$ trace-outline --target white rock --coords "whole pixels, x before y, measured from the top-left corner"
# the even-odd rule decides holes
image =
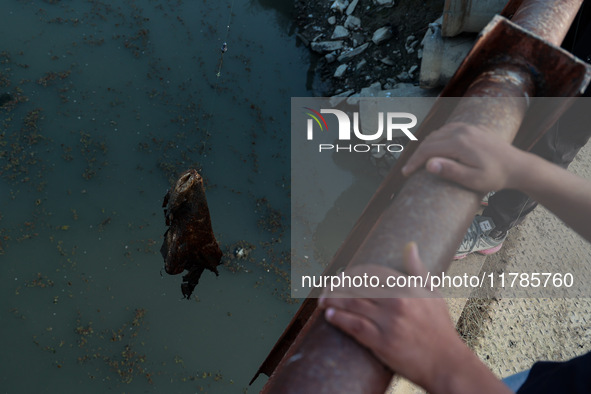
[[[331,52],[325,55],[325,60],[326,58],[327,63],[331,63],[335,61],[337,58],[336,52]]]
[[[358,71],[362,68],[367,64],[367,61],[365,59],[361,59],[356,66],[356,71]]]
[[[326,34],[323,33],[321,33],[317,35],[310,41],[312,42],[316,42]]]
[[[386,57],[379,60],[384,64],[391,66],[393,66],[395,63],[390,57]]]
[[[349,15],[350,15],[354,12],[355,8],[357,5],[359,0],[353,0],[349,5],[346,10],[346,14]]]
[[[343,41],[323,41],[319,42],[313,42],[310,44],[310,48],[314,51],[318,53],[324,53],[333,52],[333,51],[342,49],[343,45]]]
[[[377,97],[379,93],[381,90],[381,84],[380,82],[376,82],[374,83],[368,87],[361,89],[360,93],[359,94],[360,97]]]
[[[387,90],[383,90],[378,93],[378,97],[436,97],[440,91],[436,89],[427,90],[429,89],[423,89],[410,83],[398,83],[391,89]]]
[[[350,15],[349,15],[345,21],[344,26],[345,28],[353,30],[359,29],[361,26],[361,22],[360,18]]]
[[[327,19],[329,20],[327,20],[330,25],[334,25],[336,22],[336,17],[334,16],[332,16]]]
[[[414,65],[410,67],[408,71],[408,74],[410,78],[413,78],[413,73],[418,69],[418,65]]]
[[[341,64],[336,70],[334,74],[334,77],[337,78],[342,78],[348,67],[348,65],[346,64]]]
[[[386,41],[392,37],[392,32],[390,28],[391,27],[385,26],[384,27],[377,29],[374,33],[372,37],[372,41],[377,45],[378,45]]]
[[[416,40],[415,36],[413,35],[409,35],[406,40],[405,44],[405,48],[407,52],[407,53],[411,54],[415,52],[415,49],[419,43],[419,40]]]
[[[352,90],[347,90],[332,97],[348,97],[354,93],[355,91],[351,89]]]
[[[394,0],[374,0],[374,3],[381,6],[392,7],[394,4]]]
[[[349,4],[349,1],[347,0],[335,0],[335,2],[331,5],[331,9],[341,12],[341,13],[345,11],[345,10]]]
[[[419,42],[420,41],[416,40],[409,45],[407,49],[409,53],[410,53],[414,52]]]
[[[339,57],[338,58],[339,62],[343,62],[348,60],[360,54],[366,50],[369,45],[369,43],[365,43],[349,51],[343,51]]]
[[[402,72],[396,76],[400,81],[408,81],[410,78],[407,72]]]
[[[336,26],[332,34],[331,39],[338,39],[345,38],[349,36],[349,31],[344,27],[339,25],[337,26]]]
[[[332,107],[336,107],[347,100],[348,97],[352,95],[356,91],[352,90],[347,90],[345,91],[337,94],[333,96],[329,99],[329,102]]]

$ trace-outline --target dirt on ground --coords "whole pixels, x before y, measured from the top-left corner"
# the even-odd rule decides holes
[[[356,92],[377,82],[381,83],[381,88],[388,89],[400,82],[417,83],[422,53],[421,42],[429,24],[442,15],[443,0],[398,0],[390,6],[388,0],[296,0],[295,8],[296,12],[297,36],[300,42],[309,48],[313,54],[309,80],[309,86],[316,96],[329,96],[352,90]],[[383,35],[376,45],[374,33],[380,29]],[[363,52],[351,57],[346,56],[356,49]]]

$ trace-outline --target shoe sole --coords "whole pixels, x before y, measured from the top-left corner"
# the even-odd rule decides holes
[[[478,251],[472,253],[476,253],[483,255],[488,255],[493,254],[497,252],[501,249],[503,244],[502,243],[492,248]],[[467,254],[460,255],[456,255],[453,260],[460,260],[471,254],[471,253],[467,253]]]

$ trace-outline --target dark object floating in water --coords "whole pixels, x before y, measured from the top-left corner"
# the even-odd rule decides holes
[[[164,235],[164,241],[160,250],[165,262],[165,271],[171,275],[176,275],[188,269],[188,274],[183,276],[183,282],[181,288],[184,297],[189,299],[205,268],[219,275],[216,267],[220,264],[222,253],[214,236],[204,189],[202,177],[193,168],[184,172],[165,196],[163,204],[166,223],[169,227]]]
[[[4,94],[0,94],[0,107],[4,106],[4,105],[12,100],[12,96],[8,93],[2,93]]]

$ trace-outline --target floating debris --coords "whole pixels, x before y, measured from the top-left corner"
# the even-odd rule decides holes
[[[283,216],[281,212],[277,209],[273,208],[269,203],[267,199],[263,197],[256,200],[256,204],[257,210],[260,216],[257,222],[258,226],[266,231],[273,233],[279,233],[281,236],[285,230],[285,226],[283,224]]]
[[[175,275],[187,270],[188,274],[184,275],[181,287],[183,296],[189,299],[203,272],[206,268],[218,275],[217,267],[221,262],[222,253],[213,233],[202,177],[193,168],[184,172],[165,196],[163,204],[167,226],[170,226],[164,235],[164,242],[160,250],[165,262],[165,270],[168,274]]]
[[[42,275],[41,273],[37,273],[37,277],[33,280],[29,281],[26,281],[25,284],[28,287],[38,287],[42,288],[49,287],[53,287],[54,285],[54,281],[53,281],[46,276]]]

